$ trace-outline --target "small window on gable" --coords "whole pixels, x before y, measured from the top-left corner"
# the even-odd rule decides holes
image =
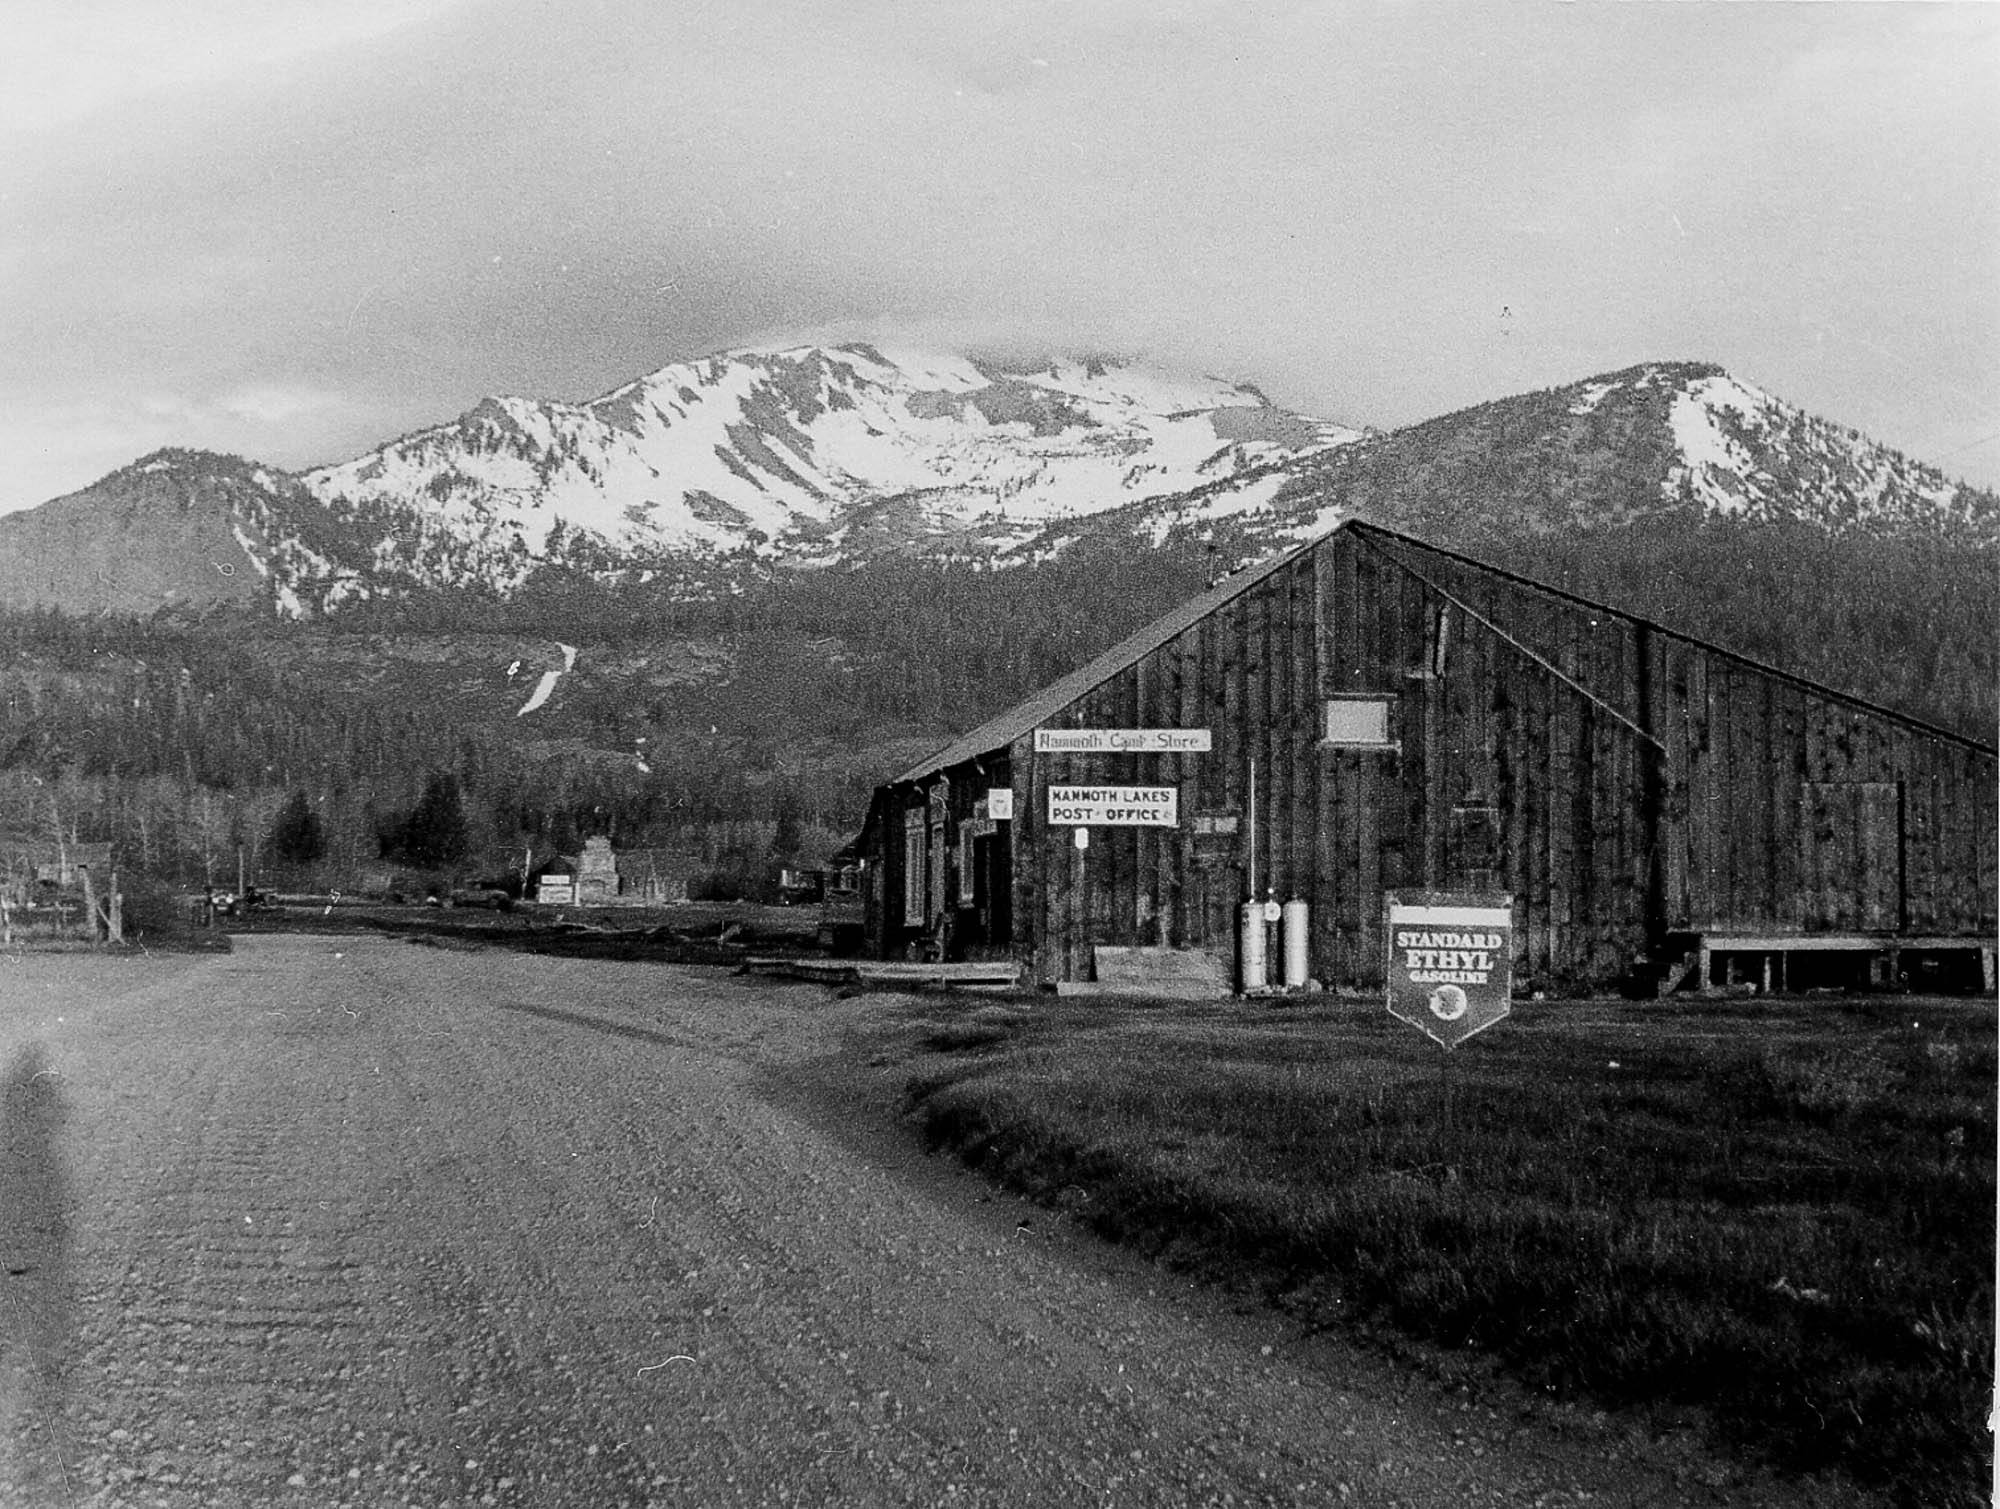
[[[1325,725],[1325,743],[1335,747],[1382,750],[1395,748],[1391,725],[1391,704],[1389,698],[1373,696],[1340,696],[1326,702]]]

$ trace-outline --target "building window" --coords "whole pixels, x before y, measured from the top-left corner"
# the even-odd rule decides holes
[[[911,809],[905,812],[904,834],[903,912],[905,926],[923,926],[926,919],[926,894],[925,875],[927,842],[926,815],[924,809]]]
[[[1392,736],[1389,699],[1375,696],[1345,696],[1330,699],[1326,704],[1325,721],[1325,742],[1332,746],[1363,749],[1391,749],[1395,747]]]
[[[1483,802],[1475,801],[1454,805],[1451,810],[1449,840],[1448,871],[1454,888],[1476,891],[1496,891],[1500,889],[1502,836],[1499,810],[1494,806]]]

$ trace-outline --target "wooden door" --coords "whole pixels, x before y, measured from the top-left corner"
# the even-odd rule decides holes
[[[1900,782],[1808,782],[1803,786],[1801,820],[1801,922],[1807,931],[1893,932],[1902,926],[1903,891],[1902,796]]]

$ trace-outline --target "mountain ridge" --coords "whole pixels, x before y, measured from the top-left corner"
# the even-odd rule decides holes
[[[1653,362],[1476,405],[1390,431],[1361,431],[1276,407],[1252,384],[1166,373],[1104,357],[1009,361],[858,345],[728,351],[658,369],[581,403],[487,395],[454,419],[418,429],[348,460],[294,472],[182,447],[154,451],[81,491],[0,520],[0,598],[82,612],[242,608],[298,618],[430,591],[516,594],[540,572],[728,593],[753,573],[910,557],[1003,566],[1054,558],[1088,538],[1204,548],[1224,571],[1356,516],[1464,547],[1663,518],[1788,520],[1831,532],[1938,533],[1980,549],[2000,544],[2000,499],[1767,394],[1710,362]]]

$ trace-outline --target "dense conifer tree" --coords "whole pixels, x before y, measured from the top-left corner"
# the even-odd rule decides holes
[[[295,791],[278,813],[266,838],[265,850],[268,857],[278,863],[300,868],[310,866],[322,858],[326,850],[325,834],[320,819],[303,791]]]
[[[402,826],[399,846],[401,857],[417,865],[435,867],[452,864],[465,857],[469,847],[469,834],[457,780],[449,774],[433,773],[427,781],[425,792]]]

